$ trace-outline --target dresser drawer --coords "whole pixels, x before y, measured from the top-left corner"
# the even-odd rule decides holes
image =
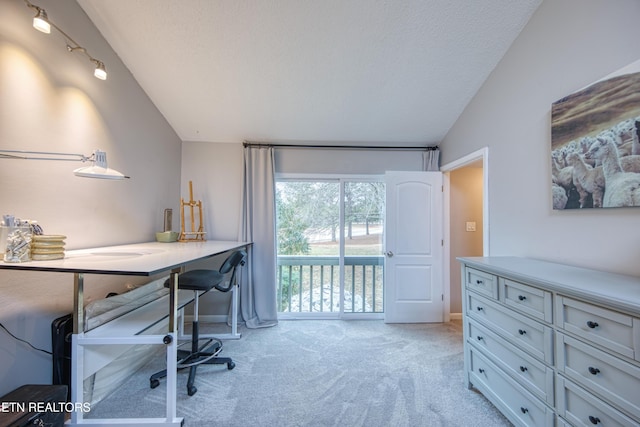
[[[556,300],[557,308],[557,326],[569,332],[617,353],[635,360],[640,360],[640,355],[638,349],[640,345],[640,326],[637,318],[611,310],[565,297],[558,296]]]
[[[470,345],[469,347],[470,379],[475,387],[479,390],[515,424],[531,426],[554,426],[554,412],[546,405],[526,390]]]
[[[595,397],[579,386],[561,376],[558,376],[557,383],[557,393],[558,398],[557,407],[558,415],[565,419],[574,426],[592,427],[595,425],[610,427],[627,427],[639,425],[639,419],[634,420],[626,416],[609,405]]]
[[[557,364],[559,372],[563,372],[565,376],[606,399],[616,406],[640,419],[640,367],[633,365],[602,351],[596,349],[578,340],[559,333],[557,337]]]
[[[550,364],[553,364],[553,333],[551,328],[499,305],[494,302],[473,293],[467,293],[467,314],[531,355]]]
[[[467,340],[477,347],[482,353],[490,358],[508,374],[536,396],[550,405],[554,405],[554,371],[543,363],[526,354],[475,321],[468,319],[468,335]]]
[[[551,323],[553,318],[552,311],[553,313],[552,297],[551,293],[531,286],[507,279],[499,278],[500,290],[500,298],[503,303],[513,309],[545,322]]]
[[[494,299],[498,299],[498,281],[497,277],[491,274],[471,268],[466,267],[465,272],[466,277],[465,280],[465,286],[469,289]]]

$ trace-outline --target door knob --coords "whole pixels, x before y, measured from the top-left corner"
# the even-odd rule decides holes
[[[389,258],[393,257],[394,255],[392,251],[387,251],[386,254]]]

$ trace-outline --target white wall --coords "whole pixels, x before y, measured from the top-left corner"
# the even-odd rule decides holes
[[[164,208],[179,208],[181,142],[167,123],[75,1],[45,1],[38,3],[47,9],[49,18],[106,65],[109,80],[103,81],[93,78],[93,66],[81,53],[67,53],[63,38],[53,30],[49,36],[34,30],[31,25],[34,13],[21,1],[0,1],[0,149],[54,151],[89,154],[99,147],[107,152],[110,166],[130,176],[130,180],[121,182],[78,178],[71,173],[81,163],[10,160],[0,159],[0,213],[38,220],[47,234],[63,234],[67,236],[66,247],[72,249],[154,240],[154,232],[162,229],[162,216]],[[72,310],[73,277],[67,274],[12,272],[0,269],[0,321],[15,334],[46,350],[51,348],[50,328],[51,320]],[[17,342],[0,329],[0,395],[26,383],[47,383],[51,381],[51,358]],[[149,279],[89,276],[85,277],[87,301],[104,297],[109,290],[122,290],[127,285]]]
[[[349,174],[383,174],[387,171],[421,171],[423,166],[423,152],[419,151],[351,150],[337,149],[280,148],[275,151],[276,172],[283,173]]]
[[[638,224],[639,208],[593,209],[582,211],[553,211],[551,206],[550,135],[550,109],[553,102],[638,59],[640,2],[636,0],[548,0],[543,3],[479,92],[441,144],[443,165],[485,146],[489,147],[489,170],[490,254],[524,256],[640,276],[640,228]]]
[[[185,200],[189,200],[189,181],[192,181],[194,200],[202,200],[204,213],[204,226],[207,240],[237,240],[240,221],[243,163],[243,149],[242,144],[220,143],[184,142],[182,149],[182,196]],[[180,215],[178,210],[174,215],[174,229],[179,230],[180,224]]]

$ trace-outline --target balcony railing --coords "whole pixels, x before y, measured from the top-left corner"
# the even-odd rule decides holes
[[[277,263],[277,283],[278,311],[289,313],[336,313],[340,311],[339,260],[338,256],[278,256]],[[344,313],[383,313],[383,305],[384,256],[344,256],[344,278],[345,282],[344,301]]]

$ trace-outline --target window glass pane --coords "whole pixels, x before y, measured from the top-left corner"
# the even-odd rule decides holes
[[[345,217],[344,221],[345,251],[344,269],[345,291],[344,311],[358,313],[383,312],[383,232],[384,226],[383,221],[385,197],[384,182],[346,182],[344,192],[344,207]]]
[[[339,261],[339,200],[340,188],[338,182],[292,182],[286,181],[276,183],[276,194],[278,273],[278,312],[340,312]]]

